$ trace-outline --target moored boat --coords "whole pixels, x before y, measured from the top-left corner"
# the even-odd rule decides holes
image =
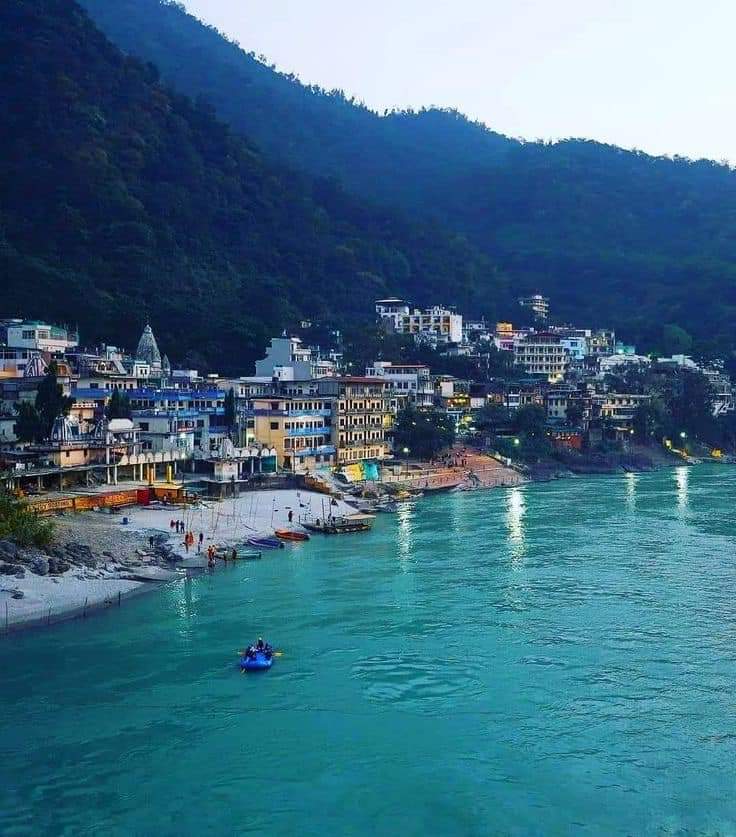
[[[277,529],[275,532],[276,537],[282,540],[289,541],[304,541],[309,540],[310,536],[305,532],[289,529]]]
[[[247,539],[246,543],[251,546],[260,548],[271,549],[278,549],[284,546],[283,542],[274,536],[255,536]]]
[[[355,515],[336,517],[330,517],[324,521],[318,518],[311,522],[303,524],[305,528],[312,532],[331,535],[336,534],[345,534],[369,531],[372,527],[375,517],[369,514],[355,514]]]

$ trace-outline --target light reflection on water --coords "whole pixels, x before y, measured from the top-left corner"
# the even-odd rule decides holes
[[[399,557],[404,560],[410,558],[412,554],[414,541],[413,532],[413,528],[414,508],[413,504],[400,504],[397,512],[395,516],[397,523],[397,533],[396,537],[398,549]]]
[[[733,713],[736,564],[731,560],[736,540],[730,520],[736,497],[736,469],[701,467],[438,496],[376,519],[373,531],[362,536],[322,537],[168,586],[89,619],[1,640],[0,738],[5,781],[0,781],[0,834],[270,834],[469,834],[736,834],[736,804],[728,765],[736,754]],[[262,634],[284,651],[271,672],[253,677],[238,673],[235,651]]]
[[[526,510],[526,504],[523,492],[519,487],[514,487],[509,492],[507,498],[506,524],[507,528],[507,536],[512,562],[515,565],[521,562],[526,552],[524,517]]]
[[[675,477],[677,488],[677,501],[678,509],[684,513],[689,511],[689,488],[690,466],[680,466],[675,471]]]
[[[626,478],[626,492],[625,499],[627,507],[632,511],[636,511],[636,493],[638,478],[637,474],[633,473],[627,473]]]

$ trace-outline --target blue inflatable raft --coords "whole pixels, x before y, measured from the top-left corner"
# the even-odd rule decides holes
[[[250,671],[267,670],[272,666],[273,656],[257,650],[254,657],[241,656],[239,664],[241,670]]]

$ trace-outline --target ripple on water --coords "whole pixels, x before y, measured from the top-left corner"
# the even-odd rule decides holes
[[[448,699],[462,697],[468,699],[478,697],[483,691],[480,675],[482,667],[480,660],[455,657],[447,657],[440,660],[419,655],[406,653],[402,654],[381,655],[365,658],[353,664],[352,675],[362,683],[364,695],[368,700],[379,703],[401,704],[413,710],[430,712],[444,705]]]

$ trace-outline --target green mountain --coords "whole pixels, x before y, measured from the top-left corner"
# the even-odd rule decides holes
[[[337,92],[328,93],[281,74],[186,13],[180,5],[159,0],[81,0],[102,28],[124,49],[158,65],[164,79],[182,92],[208,101],[232,128],[251,137],[266,154],[312,175],[332,177],[357,196],[432,218],[470,239],[510,276],[519,292],[538,289],[550,295],[558,318],[612,324],[629,337],[655,346],[663,323],[678,323],[693,334],[701,351],[724,351],[734,347],[733,323],[736,313],[736,176],[728,167],[705,161],[659,158],[583,140],[569,140],[553,144],[525,143],[505,138],[452,112],[435,110],[377,115]]]
[[[345,193],[335,181],[309,178],[265,157],[255,146],[217,119],[208,105],[171,92],[159,83],[156,67],[125,55],[108,41],[79,6],[69,0],[8,0],[0,6],[0,271],[3,277],[0,315],[36,316],[79,324],[85,338],[130,345],[147,317],[172,358],[225,372],[242,371],[262,350],[268,336],[304,317],[320,317],[340,324],[368,316],[376,296],[400,292],[420,301],[449,298],[494,316],[498,302],[509,305],[511,288],[490,260],[458,234],[448,234],[435,223],[411,220],[400,212],[380,210]]]

